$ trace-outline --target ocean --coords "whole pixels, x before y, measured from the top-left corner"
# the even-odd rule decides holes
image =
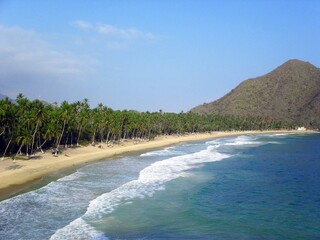
[[[263,134],[237,136],[184,144],[157,150],[122,157],[85,166],[70,174],[58,177],[44,186],[0,202],[0,239],[8,240],[13,239],[42,239],[60,240],[89,239],[95,240],[110,239],[215,239],[219,240],[230,239],[320,239],[320,134]]]

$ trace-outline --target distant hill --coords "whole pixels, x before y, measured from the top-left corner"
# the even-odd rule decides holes
[[[6,99],[4,98],[8,97],[0,93],[0,100],[2,99]]]
[[[12,102],[14,102],[16,101],[12,99],[5,95],[0,93],[0,100],[7,98]]]
[[[12,99],[5,95],[0,93],[0,100],[7,98],[9,99],[9,101],[13,102],[11,103],[16,103],[16,100]],[[43,104],[47,105],[52,104],[44,100],[39,99]]]
[[[210,103],[197,106],[189,111],[202,114],[216,113],[217,114],[228,114],[238,116],[256,116],[269,117],[274,119],[289,120],[300,122],[309,127],[320,128],[320,69],[307,62],[296,60],[289,60],[271,72],[263,76],[244,81],[234,89],[223,97]]]

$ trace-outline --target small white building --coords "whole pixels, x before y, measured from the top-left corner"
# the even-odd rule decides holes
[[[297,127],[297,130],[300,131],[305,131],[307,129],[304,127]]]

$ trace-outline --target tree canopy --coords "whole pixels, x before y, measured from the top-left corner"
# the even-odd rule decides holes
[[[13,156],[20,154],[31,155],[37,151],[41,151],[52,148],[57,149],[63,147],[78,146],[81,144],[95,144],[101,142],[110,142],[121,141],[125,139],[151,139],[158,135],[184,134],[188,133],[218,131],[243,130],[264,130],[269,129],[292,128],[294,123],[279,121],[264,117],[237,117],[225,115],[200,115],[196,113],[166,113],[161,110],[158,112],[141,112],[130,110],[114,110],[101,104],[94,108],[90,108],[88,99],[71,103],[64,101],[60,104],[48,104],[38,100],[30,101],[21,94],[17,96],[16,102],[11,102],[8,98],[0,100],[0,152],[3,158],[8,155]]]

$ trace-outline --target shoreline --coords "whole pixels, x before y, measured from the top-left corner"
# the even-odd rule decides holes
[[[65,150],[57,157],[54,156],[48,151],[44,153],[37,153],[31,160],[18,160],[14,162],[8,158],[3,161],[0,160],[0,201],[11,197],[20,193],[39,181],[44,177],[57,172],[62,172],[72,168],[77,169],[85,165],[103,160],[113,159],[113,157],[144,151],[165,147],[187,142],[191,142],[233,136],[252,134],[265,134],[288,133],[306,133],[314,131],[277,130],[271,130],[269,131],[245,131],[223,132],[198,133],[180,136],[176,136],[172,135],[168,136],[161,136],[154,138],[156,140],[136,142],[132,140],[117,144],[111,147],[104,143],[100,144],[97,146],[90,146],[75,148],[69,148]]]

